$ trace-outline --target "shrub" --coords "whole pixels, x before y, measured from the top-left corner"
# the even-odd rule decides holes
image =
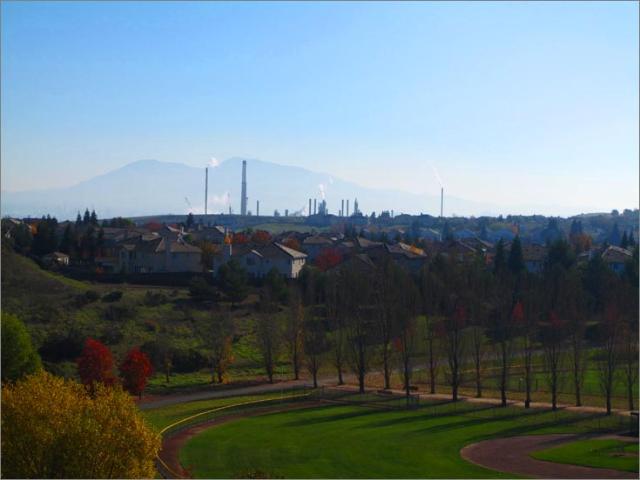
[[[214,301],[218,300],[217,290],[207,282],[204,278],[200,277],[196,277],[191,280],[189,287],[189,292],[191,297],[197,300],[210,300]]]
[[[31,338],[26,328],[16,315],[2,313],[1,318],[1,351],[2,369],[1,376],[3,382],[8,381],[14,381],[28,374],[35,372],[41,368],[41,362],[39,357],[31,342]]]
[[[160,292],[155,293],[150,291],[147,291],[144,298],[144,304],[151,307],[161,305],[168,302],[168,297],[164,293]]]
[[[106,303],[119,301],[122,297],[124,292],[120,291],[113,291],[106,294],[102,297],[102,301]]]
[[[172,352],[173,366],[175,371],[179,373],[189,373],[201,370],[208,365],[208,361],[207,357],[197,350],[192,348],[186,349],[177,350]]]
[[[84,294],[85,297],[89,304],[90,303],[97,301],[100,297],[99,293],[97,291],[93,290],[87,290]]]
[[[104,312],[104,318],[109,321],[116,322],[120,322],[134,317],[136,311],[134,307],[127,305],[109,305]]]
[[[160,437],[145,424],[130,396],[118,388],[98,387],[93,399],[79,383],[60,378],[44,372],[27,377],[13,385],[3,387],[2,398],[2,475],[6,478],[153,478],[155,474],[154,459],[160,447]]]

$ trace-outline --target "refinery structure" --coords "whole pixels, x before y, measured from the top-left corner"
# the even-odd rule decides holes
[[[337,210],[336,214],[331,214],[327,205],[326,199],[308,198],[308,205],[294,212],[290,215],[288,209],[284,209],[284,216],[277,209],[273,213],[272,217],[324,217],[331,216],[339,219],[346,217],[355,218],[364,217],[358,203],[358,199],[354,198],[352,205],[349,199],[340,199],[340,206]],[[248,209],[249,201],[247,175],[247,160],[242,160],[241,183],[240,214],[235,216],[244,217],[260,217],[260,200],[256,200],[256,205],[255,214]],[[208,184],[209,180],[207,167],[205,173],[204,214],[209,216],[208,209]],[[440,200],[440,208],[439,217],[444,218],[444,189],[441,183]],[[229,207],[228,214],[233,216],[233,211],[229,201]],[[393,217],[393,210],[391,210],[391,217]],[[268,213],[265,217],[271,217]]]

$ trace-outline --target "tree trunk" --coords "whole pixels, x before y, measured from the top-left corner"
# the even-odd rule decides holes
[[[531,400],[531,360],[529,355],[527,352],[525,360],[525,408],[530,408]]]
[[[475,367],[476,373],[476,395],[477,399],[482,397],[481,375],[480,369],[481,370],[479,357],[476,357],[476,369]]]
[[[313,375],[313,380],[314,388],[316,388],[318,387],[317,378],[317,372],[314,368]]]
[[[436,394],[436,388],[435,369],[433,351],[433,341],[434,340],[430,339],[429,344],[429,363],[430,385],[430,394]]]
[[[506,408],[507,404],[507,397],[506,393],[507,385],[507,354],[506,343],[502,341],[501,346],[501,352],[502,362],[500,387],[501,391],[501,406]]]
[[[383,350],[383,359],[384,381],[384,389],[386,390],[390,389],[390,380],[389,357],[389,351],[388,344],[385,344]]]
[[[359,393],[365,393],[365,356],[364,347],[361,345],[359,349],[359,360],[360,362],[358,370],[359,382]]]
[[[409,397],[410,395],[410,388],[409,367],[409,359],[407,355],[404,360],[404,384],[406,396]]]
[[[338,385],[343,385],[344,383],[342,370],[341,366],[339,366],[337,367],[338,375]]]
[[[552,405],[552,409],[553,411],[557,410],[557,374],[555,366],[553,370],[551,373],[551,383]]]

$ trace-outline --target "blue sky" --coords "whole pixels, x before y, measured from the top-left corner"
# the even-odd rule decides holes
[[[189,3],[153,2],[3,3],[2,7],[2,190],[19,190],[69,185],[137,160],[151,158],[203,166],[212,158],[243,156],[311,168],[369,186],[435,193],[439,187],[432,168],[437,168],[450,195],[495,204],[581,206],[605,210],[638,206],[638,2],[397,3]]]

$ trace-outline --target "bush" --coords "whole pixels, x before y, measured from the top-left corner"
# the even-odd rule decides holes
[[[155,474],[154,460],[160,448],[160,436],[146,425],[129,395],[118,388],[97,387],[93,399],[79,383],[60,378],[44,372],[27,377],[13,385],[3,387],[2,398],[2,476],[6,478],[153,478]]]
[[[2,369],[1,376],[3,382],[8,381],[14,381],[28,374],[35,372],[41,368],[41,362],[39,357],[31,342],[31,338],[24,324],[14,315],[2,313],[1,318],[1,351]]]
[[[102,301],[106,303],[119,301],[122,297],[124,292],[120,291],[112,291],[102,297]]]
[[[150,291],[147,291],[144,298],[144,305],[151,307],[161,305],[168,302],[169,300],[167,296],[164,293],[160,292],[155,293]]]
[[[93,290],[88,290],[83,294],[89,304],[90,303],[97,301],[100,297],[99,293],[97,291]]]
[[[197,300],[204,301],[208,300],[211,301],[219,301],[219,295],[217,289],[208,283],[204,278],[200,277],[195,277],[190,283],[189,288],[189,292],[191,297]]]
[[[127,305],[109,305],[104,312],[104,318],[109,321],[116,322],[121,322],[129,319],[135,317],[136,310],[134,307]]]

